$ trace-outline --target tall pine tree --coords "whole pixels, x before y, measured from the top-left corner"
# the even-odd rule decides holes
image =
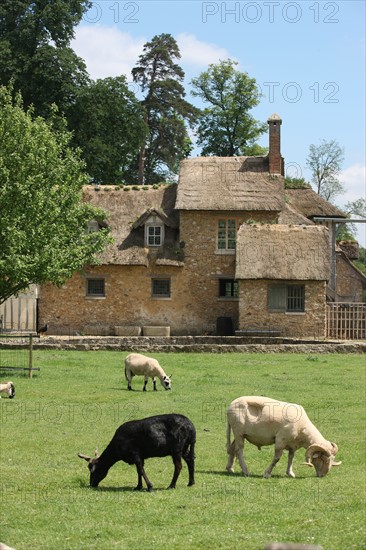
[[[146,94],[142,102],[145,112],[145,122],[148,128],[147,137],[140,150],[138,165],[138,180],[140,184],[147,183],[153,183],[160,180],[166,176],[167,172],[176,172],[179,161],[190,153],[192,146],[188,134],[186,123],[192,126],[199,111],[184,99],[185,93],[182,83],[184,79],[184,71],[175,61],[181,57],[178,45],[174,38],[169,34],[160,34],[145,44],[137,65],[132,70],[133,79],[141,87],[141,91]]]

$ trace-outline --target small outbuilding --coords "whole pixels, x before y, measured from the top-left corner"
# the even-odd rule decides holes
[[[323,226],[271,224],[260,225],[242,224],[238,233],[235,277],[239,286],[239,331],[297,336],[325,337],[326,297],[326,285],[330,272],[330,258],[328,230]]]

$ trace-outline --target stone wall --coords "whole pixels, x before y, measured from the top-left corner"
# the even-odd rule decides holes
[[[251,330],[255,329],[265,331],[279,330],[284,336],[299,337],[311,337],[322,338],[326,336],[326,283],[317,281],[296,281],[296,284],[305,284],[305,313],[288,313],[272,312],[268,310],[268,285],[279,281],[259,280],[247,280],[239,282],[240,309],[239,312],[239,324],[241,330]]]
[[[116,326],[169,326],[171,336],[188,335],[211,335],[216,333],[217,319],[221,317],[231,318],[234,330],[269,327],[280,328],[283,334],[289,336],[325,336],[325,285],[321,283],[306,282],[306,312],[302,314],[269,313],[267,309],[267,281],[249,281],[240,283],[240,313],[238,298],[219,298],[219,280],[223,278],[235,279],[235,252],[217,252],[217,228],[219,219],[236,219],[238,228],[243,222],[253,219],[258,222],[270,222],[274,220],[276,213],[230,212],[180,211],[180,239],[184,258],[181,266],[160,265],[151,258],[148,267],[140,266],[103,265],[88,269],[84,273],[74,275],[62,288],[57,289],[49,285],[42,288],[39,302],[40,324],[48,323],[50,334],[81,334],[114,335]],[[153,277],[171,278],[171,298],[151,298],[151,281]],[[105,278],[105,298],[86,297],[86,278],[91,275]]]

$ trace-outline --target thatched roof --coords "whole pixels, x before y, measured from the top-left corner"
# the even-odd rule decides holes
[[[168,265],[182,265],[177,260],[172,246],[178,222],[178,214],[174,209],[176,194],[176,185],[165,185],[155,189],[148,187],[142,187],[137,190],[131,189],[127,191],[114,186],[102,186],[98,188],[94,186],[85,186],[83,195],[84,200],[104,210],[108,213],[107,221],[114,239],[114,244],[108,246],[100,257],[102,264],[137,265],[149,266],[149,249],[144,247],[144,234],[142,220],[154,213],[160,216],[171,232],[166,241],[166,245],[159,255],[162,262],[168,262]]]
[[[238,234],[236,253],[236,279],[309,280],[328,280],[330,275],[330,254],[328,229],[322,226],[310,225],[299,226],[274,224],[259,225],[241,224]]]
[[[268,171],[268,157],[199,157],[182,161],[179,180],[176,207],[179,210],[262,211],[281,211],[284,205],[284,188],[283,177],[270,175]]]
[[[308,218],[311,218],[319,216],[328,217],[340,217],[345,218],[346,216],[342,211],[321,197],[312,189],[306,188],[302,189],[285,189],[285,195],[290,206]]]
[[[314,223],[289,205],[285,203],[284,209],[280,213],[278,217],[278,224],[303,225],[314,225]]]

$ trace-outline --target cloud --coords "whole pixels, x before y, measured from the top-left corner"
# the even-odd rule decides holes
[[[146,41],[145,37],[134,37],[127,33],[121,32],[115,27],[111,27],[99,24],[81,26],[76,29],[75,38],[72,42],[71,46],[79,57],[81,57],[86,63],[89,74],[94,79],[125,75],[128,81],[132,81],[131,70],[136,63]]]
[[[177,35],[176,39],[181,53],[181,58],[182,64],[191,66],[196,68],[199,67],[206,68],[208,64],[217,63],[220,59],[223,60],[229,58],[234,59],[225,48],[222,48],[211,43],[207,43],[199,40],[195,35],[183,32]]]
[[[365,197],[366,187],[365,189],[366,173],[366,166],[360,163],[355,164],[350,166],[340,173],[339,179],[344,185],[346,189],[346,193],[342,198],[344,203],[355,200],[362,197]]]
[[[118,76],[122,74],[126,75],[128,81],[132,81],[131,72],[143,50],[143,46],[147,41],[146,37],[135,37],[128,33],[123,32],[114,26],[109,26],[97,23],[92,25],[81,25],[76,29],[75,38],[70,45],[79,57],[85,60],[90,76],[94,79]],[[183,32],[177,35],[176,39],[181,53],[181,63],[185,70],[189,69],[206,68],[211,63],[216,63],[221,59],[233,58],[225,48],[199,40],[195,35]]]

